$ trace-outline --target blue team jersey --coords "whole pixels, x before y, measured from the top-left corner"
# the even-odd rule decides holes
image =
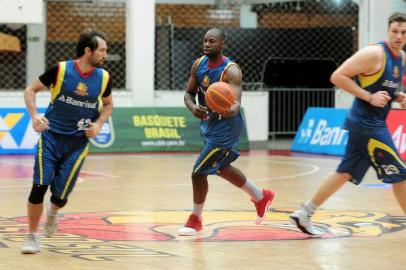
[[[49,127],[51,132],[72,136],[85,136],[85,131],[90,122],[94,122],[98,117],[102,106],[102,96],[107,86],[109,80],[109,76],[108,72],[101,68],[96,68],[90,73],[86,75],[82,74],[76,65],[74,61],[67,61],[58,63],[57,78],[54,85],[50,86],[51,94],[51,101],[44,116],[49,120]]]
[[[239,140],[239,137],[242,131],[244,122],[240,112],[233,117],[221,118],[212,113],[209,114],[209,119],[201,121],[200,126],[201,133],[206,143],[221,146],[233,146],[237,144]],[[209,58],[207,56],[203,56],[198,60],[198,65],[196,70],[196,74],[198,83],[198,100],[200,105],[207,107],[205,100],[205,93],[209,85],[222,80],[224,71],[231,65],[239,66],[227,57],[224,57],[222,63],[212,68],[207,67]]]
[[[384,65],[377,73],[370,75],[359,75],[358,78],[360,86],[372,94],[379,91],[387,91],[392,99],[396,99],[396,92],[400,90],[402,74],[403,74],[403,63],[401,54],[397,57],[392,54],[385,42],[381,41],[377,45],[384,47]],[[347,115],[346,120],[344,124],[344,128],[352,131],[367,134],[375,134],[387,129],[386,118],[391,108],[392,101],[389,101],[384,108],[376,107],[361,99],[355,97],[352,107]]]

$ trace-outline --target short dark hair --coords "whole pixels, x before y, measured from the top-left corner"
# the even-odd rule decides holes
[[[396,22],[401,23],[406,22],[406,14],[404,13],[397,12],[393,14],[389,17],[388,21],[388,25],[389,27],[391,23]]]
[[[106,40],[104,33],[98,31],[94,29],[89,29],[81,34],[78,41],[76,48],[76,54],[77,58],[83,56],[85,52],[85,48],[88,47],[92,50],[90,51],[95,51],[98,47],[98,42],[97,38],[102,38],[100,39]]]
[[[218,28],[212,28],[207,31],[208,32],[213,32],[221,39],[219,40],[225,41],[226,37],[226,35],[224,31],[222,29]]]

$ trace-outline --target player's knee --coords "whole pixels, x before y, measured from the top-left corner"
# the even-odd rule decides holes
[[[40,185],[34,184],[31,191],[28,201],[33,204],[39,204],[43,203],[45,193],[46,193],[48,186],[46,185]]]
[[[201,176],[195,172],[194,171],[191,175],[192,181],[199,181],[201,178]]]
[[[61,199],[53,195],[52,194],[50,201],[51,199],[51,202],[60,208],[64,207],[66,205],[67,201],[67,199]]]
[[[200,175],[197,173],[192,173],[192,183],[195,184],[200,184],[205,182],[203,181],[207,181],[207,175]]]

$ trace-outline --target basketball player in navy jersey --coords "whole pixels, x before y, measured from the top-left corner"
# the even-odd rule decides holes
[[[221,29],[211,29],[205,35],[203,49],[204,55],[195,61],[191,68],[191,72],[184,97],[185,104],[195,117],[201,119],[200,128],[204,143],[204,147],[196,161],[191,175],[193,188],[193,210],[185,225],[178,230],[179,235],[194,235],[203,229],[202,222],[202,212],[208,189],[207,175],[218,175],[248,193],[255,205],[257,212],[257,224],[261,223],[275,194],[273,191],[259,188],[251,181],[237,168],[230,164],[239,157],[239,153],[236,149],[244,123],[240,110],[242,91],[242,74],[238,65],[223,55],[225,35]],[[227,82],[236,90],[238,98],[227,113],[220,116],[208,108],[205,103],[205,92],[211,84],[219,81]],[[196,95],[198,99],[198,105],[196,101]]]
[[[406,166],[397,152],[386,124],[386,118],[390,110],[393,101],[405,104],[405,94],[400,92],[402,76],[405,64],[405,54],[402,50],[406,42],[406,14],[396,13],[389,18],[388,27],[388,39],[360,50],[342,64],[331,76],[331,81],[338,87],[354,95],[355,99],[346,119],[344,126],[349,132],[349,136],[345,154],[336,171],[326,178],[312,198],[290,216],[291,222],[303,232],[312,235],[318,235],[322,232],[312,225],[311,217],[317,208],[348,181],[359,185],[370,166],[374,168],[379,179],[385,183],[392,184],[394,194],[402,210],[406,215]],[[351,79],[358,76],[359,85]]]
[[[31,254],[39,252],[40,248],[37,234],[40,218],[42,214],[44,196],[49,185],[51,190],[50,207],[47,212],[47,217],[44,227],[44,234],[49,237],[53,236],[57,228],[58,218],[57,214],[58,210],[66,205],[68,197],[74,186],[80,170],[89,149],[89,138],[97,136],[103,124],[112,113],[113,105],[111,90],[111,80],[108,72],[100,68],[107,56],[107,46],[104,35],[94,30],[90,30],[80,35],[76,50],[77,60],[61,62],[49,69],[36,80],[26,87],[24,94],[25,103],[31,117],[34,130],[41,133],[35,157],[33,184],[28,200],[27,206],[29,225],[29,233],[25,242],[22,247],[21,252],[25,254]],[[38,113],[35,100],[36,94],[47,87],[51,91],[51,100],[44,116]]]

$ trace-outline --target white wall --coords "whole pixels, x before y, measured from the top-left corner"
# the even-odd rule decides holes
[[[0,23],[8,23],[12,24],[13,23],[20,24],[33,23],[38,24],[43,23],[43,0],[21,0],[17,1],[5,0],[0,0]]]
[[[387,33],[388,27],[387,22],[390,15],[395,12],[406,12],[406,2],[403,0],[387,0],[383,1],[373,0],[359,0],[359,48],[362,48],[368,45],[387,38]]]
[[[404,12],[405,14],[406,10],[406,1],[404,0],[392,0],[392,11],[395,12]]]

